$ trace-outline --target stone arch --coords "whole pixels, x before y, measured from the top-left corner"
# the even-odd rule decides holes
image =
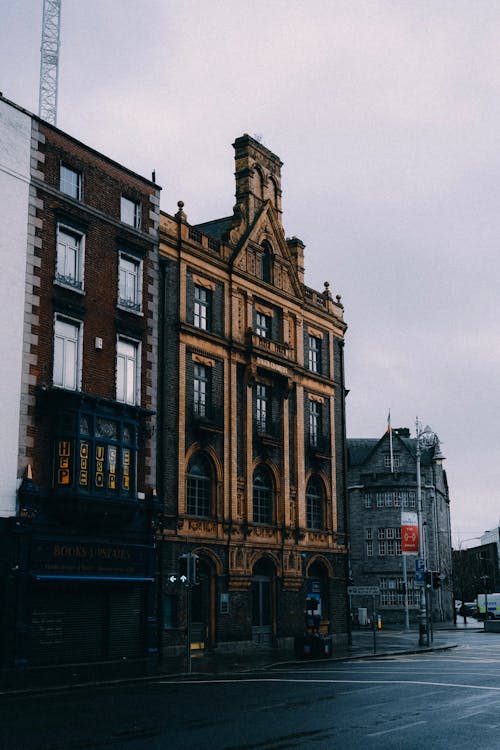
[[[258,198],[263,201],[266,199],[267,178],[263,170],[259,164],[255,163],[253,166],[253,173],[255,181],[255,191]]]
[[[219,556],[211,549],[204,546],[194,547],[193,552],[198,555],[206,558],[210,561],[214,568],[216,575],[221,576],[223,573],[223,564]]]
[[[262,561],[269,561],[273,565],[276,577],[282,577],[283,573],[283,568],[282,563],[279,558],[274,552],[257,550],[252,553],[249,558],[248,565],[250,571],[253,575],[255,566]]]
[[[332,564],[330,560],[321,554],[315,554],[309,558],[306,568],[306,577],[310,575],[311,569],[316,565],[320,565],[326,570],[328,578],[332,578],[334,573]]]

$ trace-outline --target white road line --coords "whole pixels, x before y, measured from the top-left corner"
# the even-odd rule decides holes
[[[500,692],[500,687],[454,683],[439,682],[416,680],[381,680],[377,679],[371,680],[351,679],[315,679],[269,678],[253,678],[231,679],[188,680],[161,680],[156,684],[165,684],[178,686],[185,685],[234,684],[259,683],[282,683],[305,684],[368,684],[391,685],[415,685],[465,689],[469,690],[490,691],[495,691]]]
[[[427,722],[424,720],[403,725],[386,730],[381,731],[373,733],[366,734],[365,737],[375,737],[384,735],[398,731],[404,731],[412,728],[418,725],[426,724]]]

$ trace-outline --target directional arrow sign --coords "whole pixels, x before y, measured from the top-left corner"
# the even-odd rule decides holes
[[[372,596],[380,594],[380,588],[376,586],[348,586],[348,595],[370,595]]]

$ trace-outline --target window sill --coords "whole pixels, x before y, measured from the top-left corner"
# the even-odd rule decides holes
[[[125,305],[127,304],[121,304],[119,301],[117,304],[117,309],[118,309],[125,312],[130,313],[138,317],[144,317],[144,313],[143,313],[142,309],[137,309],[131,306]]]
[[[53,282],[54,286],[73,292],[82,296],[86,296],[86,292],[83,287],[84,286],[79,286],[68,283],[65,283],[61,280],[56,278]]]

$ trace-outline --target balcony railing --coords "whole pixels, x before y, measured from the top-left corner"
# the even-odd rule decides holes
[[[290,359],[293,357],[293,348],[286,344],[275,341],[266,337],[259,336],[256,332],[252,332],[250,338],[251,345],[256,348],[263,350],[271,354]]]

